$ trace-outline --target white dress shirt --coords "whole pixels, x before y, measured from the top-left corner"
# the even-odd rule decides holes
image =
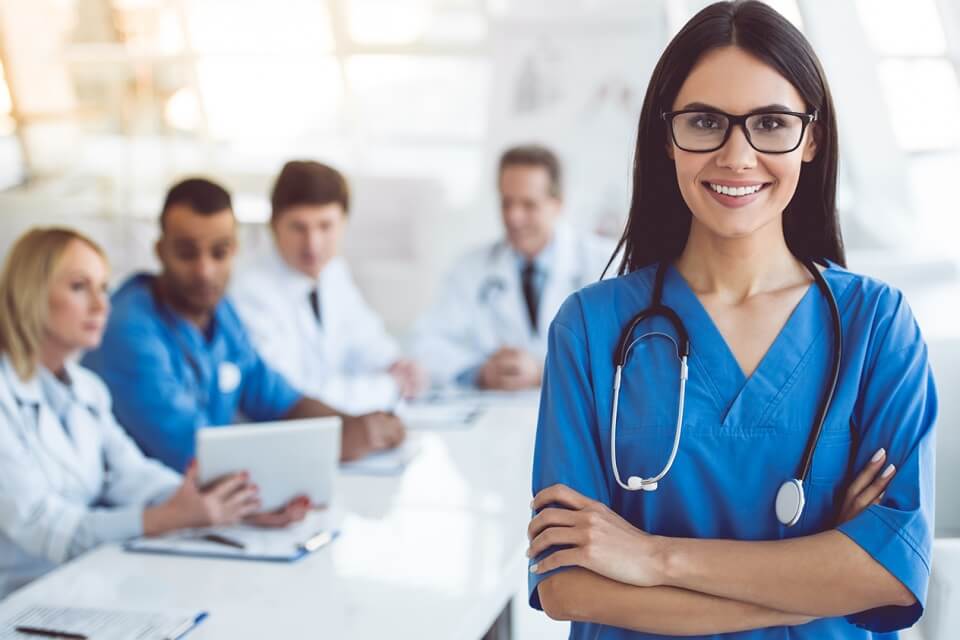
[[[42,368],[26,383],[17,376],[7,355],[0,358],[0,597],[72,558],[103,543],[128,539],[142,534],[143,507],[165,501],[180,485],[181,477],[163,465],[145,457],[117,423],[111,412],[111,398],[104,384],[93,373],[75,364],[66,365],[68,382],[64,382]]]
[[[232,300],[261,356],[300,391],[342,411],[360,413],[391,408],[399,392],[395,379],[386,371],[400,356],[398,344],[386,331],[378,315],[368,306],[354,282],[344,259],[336,256],[323,270],[316,281],[289,267],[273,248],[242,269],[234,279],[230,292]],[[315,287],[318,291],[320,319],[315,316],[310,303],[310,293]]]
[[[531,324],[521,284],[522,261],[505,239],[470,252],[458,260],[448,275],[438,297],[415,325],[410,355],[427,368],[433,384],[443,385],[454,383],[473,384],[480,366],[501,347],[521,348],[542,362],[545,358],[549,325],[567,296],[586,285],[598,280],[613,251],[613,244],[589,233],[578,233],[564,222],[557,225],[552,242],[534,261],[542,281],[539,287],[536,330]]]

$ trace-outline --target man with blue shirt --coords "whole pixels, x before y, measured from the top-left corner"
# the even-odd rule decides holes
[[[539,387],[547,343],[547,327],[564,300],[572,292],[598,279],[614,248],[590,233],[578,233],[563,221],[562,170],[556,154],[544,147],[532,145],[510,148],[500,157],[498,186],[505,237],[496,243],[475,249],[461,258],[451,271],[436,301],[417,323],[410,355],[428,370],[433,383],[440,385],[453,383],[495,390],[516,390]]]
[[[240,414],[253,422],[340,415],[325,404],[302,395],[259,357],[231,303],[224,298],[237,245],[236,223],[229,194],[220,186],[204,179],[188,179],[170,189],[160,217],[161,235],[155,248],[163,269],[159,275],[139,274],[126,281],[112,296],[113,309],[100,347],[86,356],[84,364],[99,374],[111,389],[115,416],[146,454],[182,472],[194,455],[194,436],[198,427],[232,424]],[[404,427],[395,416],[379,413],[356,417],[343,415],[342,459],[356,459],[372,451],[397,446],[404,438]]]

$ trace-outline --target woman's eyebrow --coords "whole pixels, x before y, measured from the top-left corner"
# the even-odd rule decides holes
[[[770,111],[794,111],[794,109],[782,104],[775,103],[762,106],[752,109],[746,113],[754,113]],[[694,110],[713,111],[727,113],[723,110],[715,106],[700,102],[693,102],[684,106],[681,110]]]

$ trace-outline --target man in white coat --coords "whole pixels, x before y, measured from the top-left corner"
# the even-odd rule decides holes
[[[474,249],[459,260],[449,274],[437,300],[415,326],[411,354],[428,369],[434,385],[459,384],[494,390],[518,390],[539,387],[546,350],[548,326],[567,295],[599,278],[612,253],[612,245],[589,233],[577,233],[562,220],[563,207],[560,163],[554,153],[540,146],[522,146],[507,150],[500,159],[498,180],[505,237],[492,245]]]
[[[314,161],[293,161],[286,163],[276,181],[271,196],[274,248],[242,270],[231,288],[232,300],[263,358],[302,392],[309,394],[342,411],[360,412],[390,409],[400,396],[411,396],[419,392],[427,380],[415,363],[401,358],[397,344],[386,331],[381,320],[367,304],[353,281],[345,260],[338,253],[347,222],[350,196],[346,180],[336,169]]]

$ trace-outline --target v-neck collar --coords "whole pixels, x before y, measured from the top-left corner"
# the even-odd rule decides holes
[[[816,283],[812,283],[798,303],[750,377],[746,377],[723,336],[690,286],[674,266],[670,265],[665,275],[664,303],[674,308],[683,320],[688,330],[694,371],[691,375],[699,376],[716,400],[722,428],[750,429],[757,426],[782,398],[790,382],[805,363],[814,346],[829,333],[830,319],[828,304]],[[839,292],[833,293],[839,300]]]

